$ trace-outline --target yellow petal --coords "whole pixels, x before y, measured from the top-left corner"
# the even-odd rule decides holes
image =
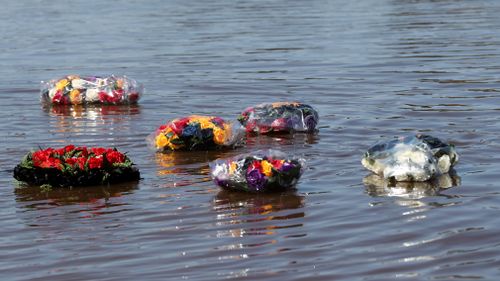
[[[224,145],[226,140],[226,135],[225,130],[222,129],[218,127],[214,127],[213,129],[214,137],[214,142],[219,145]]]
[[[200,123],[201,130],[202,129],[213,128],[214,126],[215,125],[211,122],[209,117],[201,117],[195,120]]]
[[[261,161],[262,173],[267,176],[269,177],[272,176],[272,167],[273,167],[271,163],[266,160],[262,160],[264,161]]]
[[[66,79],[64,79],[60,80],[58,83],[57,81],[56,88],[57,90],[61,90],[65,88],[69,83],[70,82]]]
[[[157,149],[161,149],[168,145],[169,143],[168,139],[167,138],[164,134],[160,133],[156,138],[156,145]]]
[[[73,89],[70,93],[70,100],[72,104],[80,104],[82,103],[82,99],[80,93],[81,92],[77,89]]]
[[[116,83],[116,87],[119,89],[122,89],[124,85],[124,83],[123,79],[117,79]]]
[[[299,103],[297,102],[273,102],[275,103],[271,103],[272,107],[274,108],[288,105],[293,106],[299,106]]]
[[[229,167],[229,173],[232,174],[236,171],[237,166],[236,162],[231,162],[230,166]]]

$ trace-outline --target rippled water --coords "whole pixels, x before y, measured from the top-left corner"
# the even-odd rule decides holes
[[[269,1],[51,1],[4,1],[0,10],[0,106],[0,276],[6,280],[210,280],[232,278],[247,280],[427,280],[480,279],[495,280],[500,270],[500,194],[498,190],[500,115],[500,2],[495,0]],[[253,138],[239,151],[156,155],[146,148],[144,138],[165,120],[188,114],[215,114],[231,120],[245,107],[265,101],[300,100],[315,106],[321,114],[319,134]],[[10,172],[26,152],[39,146],[60,146],[68,144],[118,146],[136,162],[144,179],[135,184],[41,192],[35,188],[17,189]],[[360,155],[372,144],[382,139],[419,132],[429,133],[456,144],[461,159],[454,176],[436,185],[403,185],[387,188],[360,166]],[[251,195],[218,190],[208,177],[208,161],[260,148],[277,148],[307,158],[308,168],[294,193]],[[125,74],[144,83],[148,91],[137,107],[42,108],[39,101],[38,81],[73,74]]]

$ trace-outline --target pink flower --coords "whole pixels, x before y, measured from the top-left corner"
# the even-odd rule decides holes
[[[286,131],[287,129],[287,119],[283,118],[277,118],[272,122],[271,126],[274,131]]]
[[[171,121],[170,127],[175,134],[179,136],[182,134],[182,131],[190,121],[188,117],[176,120],[175,119],[172,123]]]
[[[257,125],[257,124],[256,120],[250,120],[246,123],[245,128],[246,132],[252,132],[256,129]]]

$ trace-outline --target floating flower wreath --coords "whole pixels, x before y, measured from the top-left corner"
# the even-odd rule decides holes
[[[50,104],[63,105],[73,104],[73,105],[102,103],[103,104],[135,104],[143,93],[143,86],[134,80],[124,76],[115,76],[101,77],[93,76],[83,77],[76,75],[69,75],[57,80],[51,80],[47,82],[42,82],[41,87],[41,93],[42,101]]]
[[[34,185],[41,185],[48,184],[52,186],[76,186],[95,185],[128,181],[139,180],[140,174],[130,159],[124,154],[115,149],[97,147],[89,148],[69,145],[59,149],[48,148],[28,153],[14,170],[14,177],[18,180]]]
[[[250,154],[246,154],[227,159],[219,159],[210,163],[211,175],[216,185],[228,189],[252,192],[259,192],[282,191],[293,187],[297,182],[304,170],[305,160],[286,157],[282,152],[270,150],[268,151],[260,151]]]
[[[238,143],[243,137],[241,128],[226,121],[219,117],[193,115],[183,118],[175,119],[162,126],[154,133],[148,137],[148,142],[155,147],[157,151],[182,150],[208,150],[232,146]]]
[[[238,118],[240,122],[245,128],[247,132],[251,132],[263,134],[275,132],[277,133],[284,132],[291,132],[295,131],[302,132],[314,132],[319,120],[319,116],[316,110],[309,105],[297,102],[277,102],[275,103],[265,103],[245,109]]]

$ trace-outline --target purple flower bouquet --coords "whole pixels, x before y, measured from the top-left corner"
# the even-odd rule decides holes
[[[239,155],[235,157],[227,159],[218,159],[210,163],[211,175],[214,180],[215,184],[223,188],[227,189],[251,192],[263,192],[282,191],[294,187],[304,170],[305,160],[300,158],[289,158],[283,153],[272,149],[267,151],[260,151],[250,154]]]

